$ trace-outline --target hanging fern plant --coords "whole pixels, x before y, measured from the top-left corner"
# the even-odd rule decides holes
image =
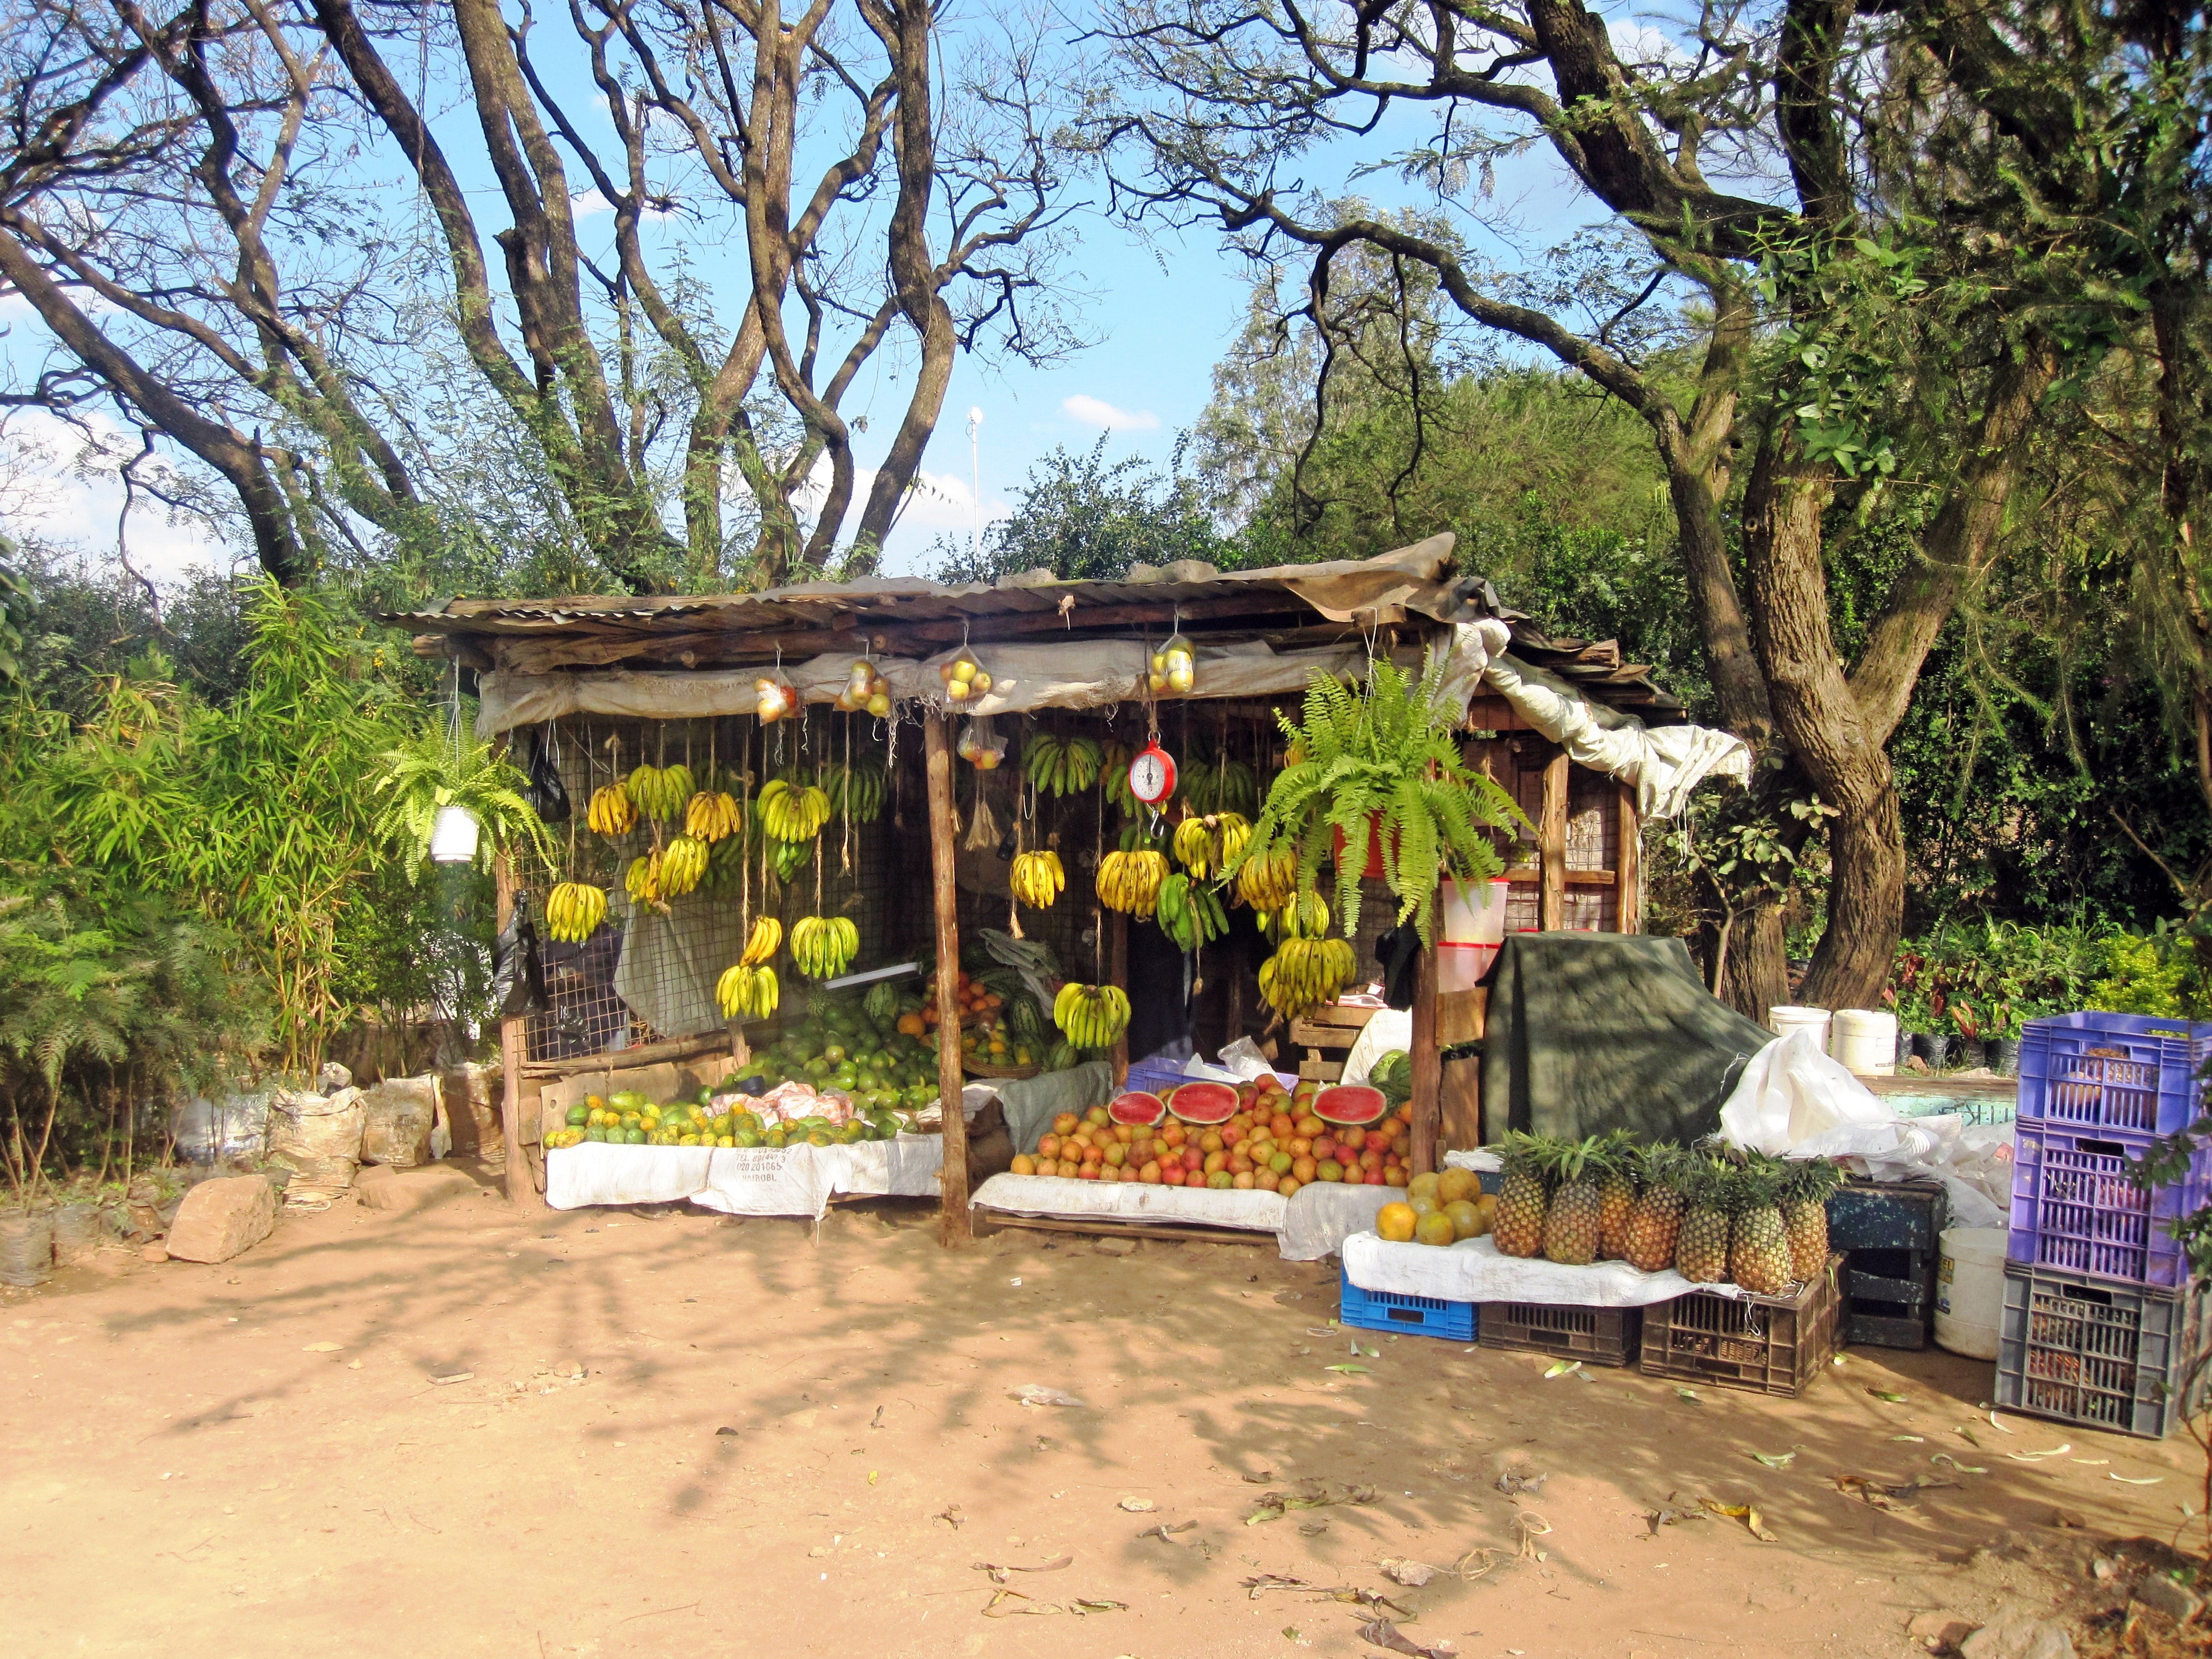
[[[1431,650],[1417,680],[1385,659],[1375,659],[1364,690],[1356,691],[1334,677],[1316,671],[1306,692],[1301,720],[1277,715],[1289,744],[1289,764],[1274,778],[1249,843],[1229,872],[1281,846],[1296,852],[1299,888],[1315,889],[1322,861],[1335,854],[1337,908],[1347,936],[1356,933],[1360,913],[1360,880],[1378,838],[1386,881],[1399,902],[1398,921],[1412,917],[1424,944],[1434,944],[1436,890],[1443,876],[1480,882],[1502,873],[1505,866],[1485,831],[1528,827],[1517,805],[1496,782],[1464,765],[1457,734],[1463,716],[1441,692],[1446,658]]]

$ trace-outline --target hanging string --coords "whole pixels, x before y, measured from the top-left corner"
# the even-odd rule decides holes
[[[840,793],[843,819],[840,874],[849,877],[852,869],[851,849],[853,830],[852,802],[854,782],[852,754],[852,719],[848,714],[844,721],[844,768]]]
[[[739,860],[741,868],[741,925],[750,943],[751,927],[751,872],[754,830],[750,805],[752,778],[750,763],[750,732],[741,727],[741,754],[739,759],[739,784],[742,793],[740,817],[737,832],[740,838]]]

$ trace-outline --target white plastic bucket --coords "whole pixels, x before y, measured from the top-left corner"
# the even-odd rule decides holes
[[[1771,1006],[1769,1011],[1769,1027],[1778,1036],[1786,1036],[1801,1029],[1809,1032],[1819,1048],[1825,1053],[1827,1049],[1831,1017],[1829,1011],[1822,1008],[1790,1006]]]
[[[2008,1232],[2006,1229],[1954,1227],[1942,1231],[1936,1289],[1934,1333],[1936,1344],[1952,1352],[1975,1359],[1996,1360],[2003,1306]]]
[[[1503,946],[1510,882],[1500,877],[1484,883],[1442,882],[1440,897],[1443,926],[1437,945],[1438,988],[1445,993],[1474,989]]]
[[[1846,1009],[1833,1015],[1832,1053],[1848,1070],[1857,1075],[1882,1077],[1894,1075],[1897,1048],[1897,1021],[1892,1012]]]

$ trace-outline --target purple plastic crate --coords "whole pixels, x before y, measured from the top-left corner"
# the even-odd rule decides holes
[[[2081,1012],[2032,1020],[2024,1028],[2019,1071],[2017,1118],[2142,1136],[2166,1135],[2190,1127],[2201,1109],[2200,1073],[2212,1051],[2212,1024],[2115,1013]]]
[[[2199,1151],[2182,1182],[2146,1192],[2128,1176],[2128,1165],[2146,1150],[2153,1137],[2117,1135],[2022,1120],[2015,1125],[2014,1174],[2008,1257],[2015,1263],[2162,1289],[2178,1289],[2189,1280],[2189,1260],[2170,1233],[2169,1223],[2212,1200],[2212,1152]]]

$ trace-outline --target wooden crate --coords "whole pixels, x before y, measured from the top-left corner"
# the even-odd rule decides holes
[[[1316,1056],[1310,1056],[1301,1060],[1297,1074],[1301,1080],[1335,1083],[1341,1079],[1345,1068],[1342,1060],[1325,1060]]]

